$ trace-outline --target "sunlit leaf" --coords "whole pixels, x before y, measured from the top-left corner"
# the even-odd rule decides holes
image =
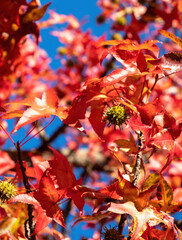
[[[47,9],[51,3],[48,3],[46,4],[40,8],[39,7],[35,7],[30,10],[23,15],[22,14],[21,19],[22,23],[27,23],[33,21],[37,21],[41,19],[44,15],[45,14]]]
[[[159,32],[164,36],[170,39],[176,43],[182,48],[182,39],[176,36],[172,33],[169,32],[165,30],[160,30]]]

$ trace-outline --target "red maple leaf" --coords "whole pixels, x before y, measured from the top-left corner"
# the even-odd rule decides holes
[[[42,208],[46,211],[46,215],[54,220],[61,225],[65,227],[63,216],[62,212],[58,205],[57,205],[59,201],[63,199],[65,194],[65,190],[64,189],[58,190],[55,187],[55,185],[50,175],[47,171],[45,171],[40,181],[38,191],[35,191],[33,195],[34,195],[35,199],[40,203]]]
[[[52,115],[57,115],[59,118],[64,119],[67,114],[64,107],[59,107],[58,109],[58,98],[54,91],[51,89],[46,90],[48,91],[43,92],[42,97],[43,98],[31,97],[20,101],[16,101],[9,103],[7,104],[9,104],[17,106],[22,105],[30,107],[26,110],[22,112],[22,110],[16,110],[8,112],[3,115],[3,118],[10,119],[8,118],[20,117],[19,121],[18,122],[12,131],[12,133],[17,131],[22,127],[37,120],[41,118],[48,117]]]
[[[54,179],[58,186],[60,190],[64,190],[65,192],[65,197],[70,198],[71,198],[80,211],[83,209],[84,204],[84,200],[81,196],[83,192],[81,192],[77,189],[77,185],[81,185],[82,183],[82,179],[76,180],[76,178],[72,170],[66,157],[57,151],[55,149],[51,148],[54,154],[54,159],[49,161],[50,168],[46,169],[49,171],[50,175],[54,177]]]
[[[113,203],[109,203],[107,207],[107,210],[118,214],[129,214],[133,219],[133,223],[132,227],[133,232],[132,235],[131,240],[138,239],[144,232],[147,228],[149,226],[156,226],[160,223],[161,223],[165,224],[168,230],[172,232],[170,235],[174,237],[171,239],[175,239],[177,237],[177,233],[174,227],[173,223],[174,219],[171,216],[152,207],[150,207],[146,208],[141,211],[137,210],[132,202],[128,202],[120,204]]]
[[[14,162],[9,156],[6,152],[4,152],[0,151],[0,175],[4,174],[5,173],[9,170],[14,168],[15,167],[15,163]]]

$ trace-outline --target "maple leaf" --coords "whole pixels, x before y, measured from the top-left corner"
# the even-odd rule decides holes
[[[165,178],[161,177],[159,186],[158,187],[157,192],[157,196],[159,200],[163,200],[165,205],[166,211],[169,204],[170,205],[173,199],[173,193],[172,189],[164,179]]]
[[[173,139],[177,139],[180,135],[182,130],[182,124],[181,120],[177,123],[176,119],[171,116],[171,115],[166,112],[165,112],[163,117],[164,125],[163,127],[168,129],[168,131],[171,135]]]
[[[105,106],[101,102],[100,107],[99,105],[98,107],[99,103],[95,104],[93,104],[91,108],[91,113],[89,117],[89,120],[94,130],[101,139],[102,139],[103,135],[104,128],[106,124],[107,123],[103,121],[103,114]]]
[[[170,29],[168,28],[173,27],[173,22],[175,19],[177,23],[178,22],[180,21],[180,16],[178,10],[178,4],[173,5],[175,6],[170,6],[173,8],[170,11],[170,13],[168,12],[164,9],[159,6],[154,9],[154,12],[163,19],[164,23],[164,26],[163,24],[162,29]],[[162,30],[160,31],[164,31],[166,30]]]
[[[162,107],[160,107],[156,99],[154,102],[150,102],[141,106],[139,105],[135,105],[135,106],[140,114],[142,122],[142,123],[150,126],[152,123],[155,116],[161,111],[162,111]]]
[[[20,194],[16,196],[9,201],[9,203],[14,203],[19,202],[27,204],[29,204],[33,205],[35,209],[38,213],[38,215],[35,228],[33,234],[35,234],[42,230],[51,222],[52,218],[47,216],[46,213],[46,211],[42,208],[40,204],[32,195],[32,193],[28,194],[30,195],[26,194]]]
[[[9,170],[14,168],[15,167],[15,163],[14,162],[9,156],[6,152],[4,152],[0,151],[0,175],[4,174],[5,173]]]
[[[173,139],[173,138],[169,132],[167,131],[163,131],[158,133],[151,139],[149,144],[155,145],[156,147],[164,149],[169,151],[169,161],[172,161],[173,156],[178,156],[176,157],[182,158],[182,149],[180,145],[177,141],[178,140]],[[168,164],[169,166],[169,163]]]
[[[83,192],[82,197],[88,197],[105,201],[105,199],[113,199],[122,200],[123,198],[123,197],[120,191],[118,191],[119,189],[119,182],[117,178],[113,183],[106,187],[98,190],[91,189],[87,188],[83,188],[83,187],[80,189],[80,186],[79,189],[82,190]]]
[[[83,192],[81,192],[77,189],[77,185],[81,185],[82,183],[82,179],[76,180],[76,178],[72,171],[72,170],[66,157],[54,149],[53,148],[49,148],[53,151],[54,155],[54,159],[49,161],[50,168],[46,169],[48,170],[50,175],[55,177],[55,180],[58,185],[60,190],[64,190],[65,192],[65,197],[71,198],[80,211],[82,210],[84,205],[84,201],[82,197],[81,196]]]
[[[64,189],[58,190],[56,189],[53,181],[50,175],[47,171],[45,171],[40,181],[39,185],[39,189],[33,193],[34,198],[40,203],[42,208],[46,211],[46,215],[57,222],[59,224],[65,227],[65,225],[62,212],[58,205],[57,205],[59,201],[63,199],[65,194],[65,190]]]
[[[41,118],[48,117],[52,115],[56,115],[60,117],[59,118],[67,116],[67,113],[65,116],[64,108],[62,107],[58,108],[58,98],[54,91],[51,89],[49,89],[42,94],[42,98],[41,99],[36,97],[34,98],[29,98],[19,101],[15,101],[7,104],[16,105],[16,106],[20,105],[24,105],[30,107],[22,113],[20,110],[16,110],[8,112],[2,116],[4,118],[8,119],[14,117],[18,117],[22,114],[18,122],[12,131],[12,133],[18,131],[20,128]]]
[[[148,204],[150,198],[155,189],[157,188],[159,179],[158,175],[153,176],[153,178],[150,177],[145,180],[143,184],[139,189],[130,182],[123,178],[123,177],[118,170],[119,180],[118,188],[117,192],[122,196],[123,196],[123,201],[128,202],[128,201],[132,201],[135,205],[135,206],[139,212],[140,211],[145,208]]]
[[[160,30],[159,33],[160,33],[164,36],[168,38],[169,38],[176,43],[182,48],[182,39],[174,35],[174,34],[164,30]]]
[[[148,226],[152,227],[157,225],[160,223],[164,223],[167,227],[167,228],[173,232],[173,236],[178,236],[173,224],[174,220],[174,219],[167,214],[156,210],[156,209],[151,206],[141,211],[139,211],[135,208],[134,203],[130,202],[126,202],[126,203],[119,204],[113,203],[109,203],[107,206],[107,210],[118,214],[128,214],[132,216],[133,217],[133,221],[132,230],[131,240],[138,239],[143,233],[147,228]]]
[[[153,65],[157,65],[163,69],[163,71],[167,71],[168,73],[169,74],[178,72],[182,71],[182,54],[179,52],[170,52],[172,53],[163,54],[165,55],[160,58],[155,60],[149,60],[147,61]]]
[[[128,74],[131,75],[131,69],[130,72],[128,68],[133,68],[137,67],[139,71],[134,73],[141,73],[145,71],[147,71],[147,63],[145,57],[145,56],[141,50],[145,50],[152,51],[148,53],[153,56],[154,52],[155,53],[157,57],[159,53],[159,49],[155,43],[159,43],[159,41],[150,40],[143,43],[144,44],[139,44],[134,41],[130,40],[127,39],[122,41],[114,40],[106,41],[100,44],[99,46],[104,45],[115,45],[104,51],[101,57],[101,61],[109,54],[110,54],[119,62],[124,66],[124,68],[128,70]],[[124,73],[123,71],[123,77],[124,75],[125,71]]]
[[[121,150],[128,153],[133,154],[137,154],[138,152],[138,147],[132,134],[131,132],[130,134],[130,138],[129,140],[121,139],[115,140],[114,142],[118,145],[119,149],[120,150]]]
[[[167,213],[175,212],[180,211],[180,210],[182,206],[182,201],[178,201],[178,202],[173,201],[173,191],[172,189],[167,182],[163,177],[164,176],[160,175],[160,181],[157,190],[157,196],[158,200],[154,199],[150,200],[150,204],[156,208]]]
[[[36,21],[40,20],[44,15],[47,9],[51,3],[51,2],[46,4],[40,8],[37,6],[31,6],[31,2],[29,5],[29,8],[26,13],[21,15],[20,18],[21,23],[24,24],[29,22]]]
[[[103,77],[102,81],[101,82],[101,87],[104,87],[116,84],[116,83],[120,83],[120,82],[124,83],[126,81],[127,77],[132,76],[138,76],[140,73],[136,66],[132,66],[134,67],[131,67],[127,69],[117,69],[113,71],[107,76]]]
[[[140,117],[141,116],[133,116],[128,122],[128,123],[131,127],[133,130],[137,131],[141,131],[143,135],[145,140],[144,145],[145,146],[147,145],[151,138],[152,127],[150,124],[150,126],[143,123]],[[146,122],[146,121],[145,117],[143,121]]]

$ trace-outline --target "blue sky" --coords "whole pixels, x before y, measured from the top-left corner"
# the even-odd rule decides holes
[[[108,36],[108,32],[109,26],[108,24],[97,25],[96,20],[97,16],[101,13],[101,9],[97,6],[97,0],[66,0],[68,1],[62,0],[52,0],[52,2],[48,9],[48,11],[50,10],[54,10],[58,13],[67,15],[71,14],[75,16],[79,21],[84,21],[85,23],[82,28],[84,32],[88,29],[90,29],[93,35],[100,36],[104,34]],[[57,38],[53,36],[50,34],[51,30],[59,30],[63,28],[63,25],[58,25],[48,29],[42,29],[41,32],[42,42],[40,42],[40,47],[41,47],[46,50],[48,54],[52,59],[51,67],[55,69],[60,66],[60,61],[55,59],[54,59],[57,53],[56,51],[60,44]],[[50,1],[45,0],[41,0],[41,4],[43,5],[49,2]],[[46,19],[50,16],[47,12],[44,17],[44,19]]]

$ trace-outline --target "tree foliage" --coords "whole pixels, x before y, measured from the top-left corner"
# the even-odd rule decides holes
[[[49,11],[50,3],[40,6],[39,0],[23,1],[1,0],[0,5],[0,36],[0,108],[1,116],[0,143],[1,147],[0,156],[0,238],[17,240],[24,239],[71,239],[69,235],[70,227],[81,230],[83,222],[90,239],[129,239],[134,240],[163,239],[182,239],[181,224],[177,219],[181,216],[182,200],[182,161],[182,81],[182,41],[181,37],[182,21],[182,1],[150,0],[127,1],[113,0],[98,0],[97,4],[101,12],[97,19],[97,24],[109,23],[108,36],[93,36],[90,30],[83,31],[81,23],[73,16]],[[49,56],[39,45],[41,29],[51,27],[56,25],[60,27],[50,33],[59,39],[60,45],[58,52],[60,64],[59,69],[51,69]],[[56,119],[60,119],[55,132],[50,131]],[[41,145],[32,144],[38,136]],[[80,239],[87,239],[83,231],[80,235]],[[65,146],[61,142],[61,136],[66,139]],[[48,11],[49,16],[46,20],[42,17]],[[18,141],[13,140],[16,134]],[[54,143],[58,138],[58,144]]]

